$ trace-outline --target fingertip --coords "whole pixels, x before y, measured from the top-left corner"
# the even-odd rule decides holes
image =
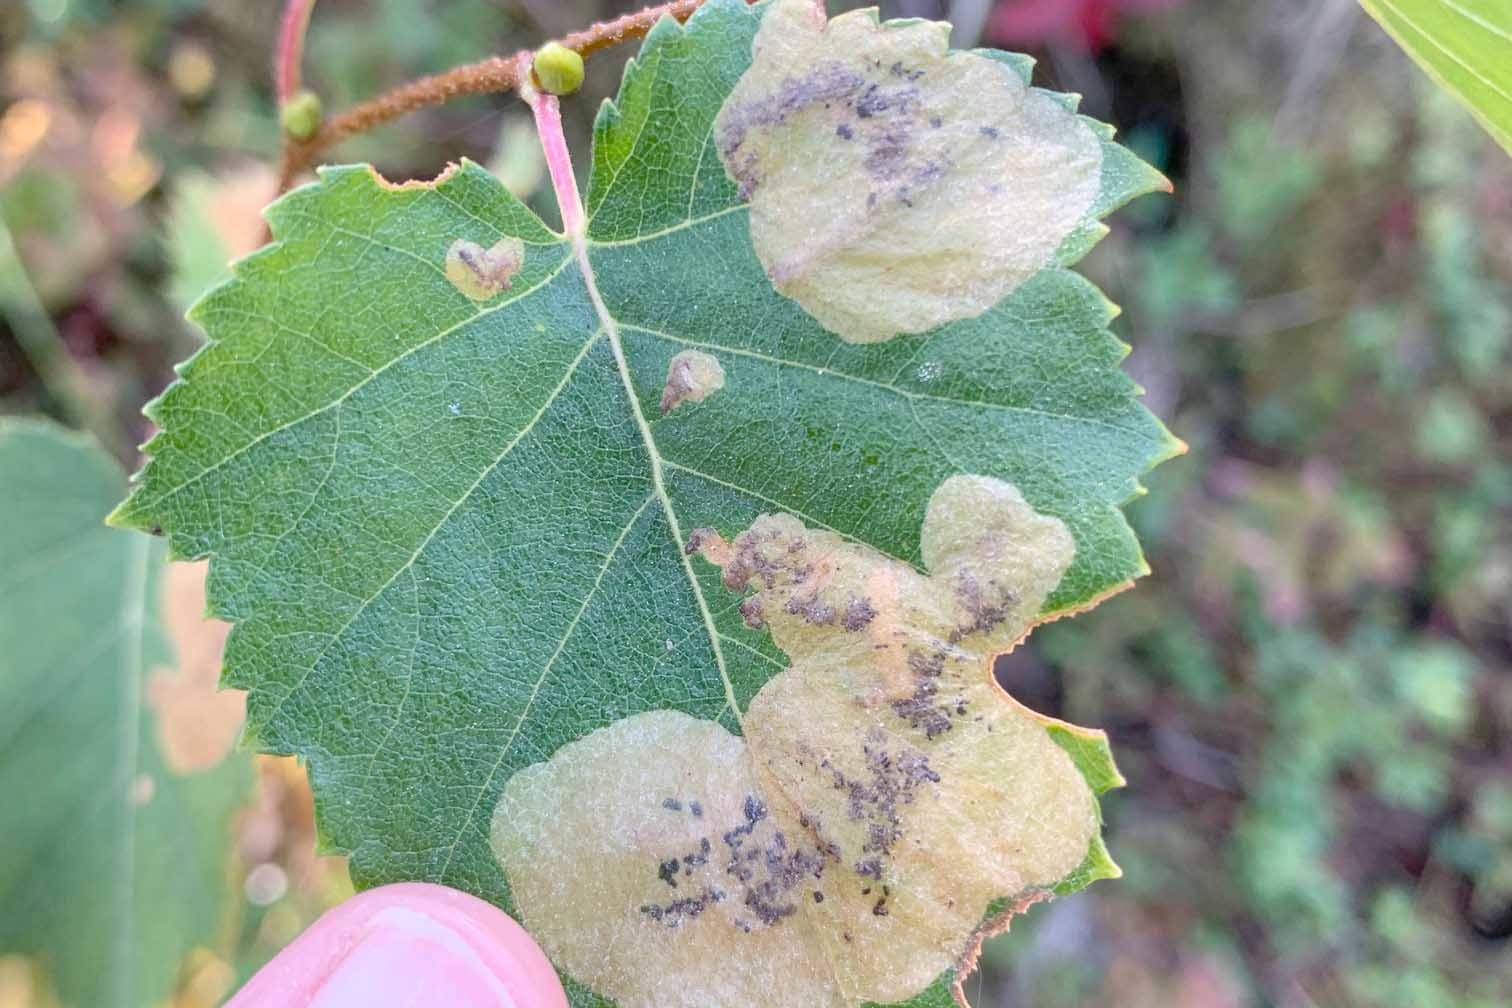
[[[566,994],[546,957],[524,929],[497,907],[460,891],[429,883],[400,883],[365,891],[326,913],[257,974],[226,1004],[228,1008],[378,1008],[388,1005],[421,1003],[438,1008],[496,1005],[518,1008],[567,1008]]]

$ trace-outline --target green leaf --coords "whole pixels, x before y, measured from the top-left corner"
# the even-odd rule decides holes
[[[125,488],[124,474],[93,442],[43,423],[10,420],[0,423],[0,469],[8,476],[0,507],[0,788],[7,804],[5,844],[0,845],[0,898],[7,910],[0,924],[0,952],[35,957],[67,1006],[135,1006],[161,1002],[172,992],[181,958],[195,945],[213,945],[227,907],[231,813],[245,800],[251,776],[246,759],[228,759],[208,771],[185,775],[170,769],[159,746],[157,719],[143,699],[149,672],[172,663],[172,649],[157,619],[163,548],[152,540],[105,527],[103,518]]]
[[[750,626],[714,564],[684,552],[697,529],[732,537],[779,512],[807,527],[806,541],[864,545],[847,562],[884,578],[924,578],[926,506],[951,478],[971,474],[1014,514],[1064,534],[1064,576],[1043,586],[1017,626],[1088,607],[1146,571],[1119,505],[1139,491],[1138,475],[1181,447],[1137,401],[1137,389],[1117,366],[1127,350],[1105,329],[1115,309],[1069,266],[1103,231],[1097,218],[1165,181],[1111,142],[1111,130],[1065,112],[1066,99],[1019,91],[1043,116],[1083,127],[1098,165],[1081,211],[1043,264],[985,310],[894,338],[876,331],[873,299],[853,297],[830,332],[796,300],[837,293],[831,286],[788,297],[776,290],[754,240],[753,210],[727,169],[717,121],[752,66],[752,43],[764,19],[794,7],[713,0],[681,27],[668,18],[653,29],[597,123],[582,247],[548,229],[481,168],[465,162],[432,185],[389,186],[365,166],[333,168],[268,209],[275,243],[245,260],[192,313],[211,339],[148,413],[160,426],[134,491],[112,520],[166,534],[176,557],[212,557],[210,609],[236,625],[227,647],[226,681],[249,690],[249,731],[262,748],[308,760],[325,847],[349,852],[358,885],[422,878],[460,887],[521,913],[489,838],[505,785],[597,731],[668,710],[739,732],[757,694],[790,664],[770,632]],[[980,892],[979,908],[1022,893]]]
[[[1512,153],[1512,7],[1503,0],[1360,0],[1363,6],[1435,82],[1462,101],[1500,145]]]

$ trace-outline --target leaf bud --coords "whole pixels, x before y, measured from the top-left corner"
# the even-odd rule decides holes
[[[542,90],[555,95],[571,94],[580,88],[584,79],[584,67],[582,55],[556,42],[549,42],[536,51],[533,58],[533,72],[537,83]]]
[[[283,103],[280,110],[280,118],[283,129],[291,138],[302,142],[311,139],[320,129],[322,122],[322,104],[319,96],[308,90],[302,90]]]

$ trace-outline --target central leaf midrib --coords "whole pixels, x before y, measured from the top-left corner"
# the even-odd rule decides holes
[[[726,696],[726,701],[737,724],[743,725],[743,713],[739,705],[721,645],[722,638],[685,548],[686,539],[664,480],[662,457],[637,396],[620,336],[618,321],[608,309],[599,290],[588,251],[588,245],[584,232],[580,231],[572,237],[574,251],[589,297],[611,348],[627,400],[647,455],[652,477],[653,493],[666,517],[673,541],[673,546],[694,597]]]

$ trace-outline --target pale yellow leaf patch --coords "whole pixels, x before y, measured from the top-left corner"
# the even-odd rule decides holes
[[[750,230],[755,251],[775,286],[848,343],[876,342],[978,315],[1050,263],[1061,243],[1084,221],[1100,186],[1101,146],[1091,129],[1055,99],[1027,87],[1010,68],[979,54],[948,51],[948,24],[923,21],[878,23],[874,10],[853,11],[826,22],[823,4],[808,0],[777,0],[764,18],[753,47],[753,61],[722,107],[715,125],[716,146],[726,169],[750,204]]]
[[[470,240],[458,239],[450,245],[445,256],[444,269],[448,281],[468,298],[477,301],[487,300],[507,290],[524,262],[525,250],[523,240],[506,236],[487,249]]]
[[[787,905],[809,891],[795,891],[799,878],[777,882],[765,859],[779,852],[779,836],[794,854],[820,865],[801,828],[789,818],[779,818],[759,800],[744,742],[715,723],[664,710],[627,718],[564,747],[549,760],[518,772],[509,782],[492,822],[492,846],[504,867],[520,918],[560,969],[625,1008],[706,1008],[715,1005],[839,1006],[824,962],[814,954],[817,934],[805,916],[750,905],[765,886],[769,905]],[[744,882],[729,870],[749,852],[757,853]],[[820,886],[808,871],[799,888]]]
[[[34,959],[17,955],[0,956],[0,1008],[51,1008],[59,1003],[51,990],[47,989],[45,976]]]
[[[702,529],[688,545],[722,568],[726,586],[747,593],[741,610],[749,626],[766,628],[792,662],[755,695],[743,719],[744,741],[715,724],[665,710],[629,717],[567,746],[508,781],[494,817],[492,842],[523,920],[554,961],[575,978],[626,1008],[687,1005],[842,1006],[906,1000],[970,956],[989,903],[1045,893],[1082,863],[1098,825],[1092,792],[1042,720],[1007,697],[991,679],[992,658],[1024,635],[1073,558],[1074,544],[1063,522],[1036,512],[1011,485],[984,476],[954,476],[931,498],[921,536],[927,574],[788,515],[765,515],[731,541]]]

